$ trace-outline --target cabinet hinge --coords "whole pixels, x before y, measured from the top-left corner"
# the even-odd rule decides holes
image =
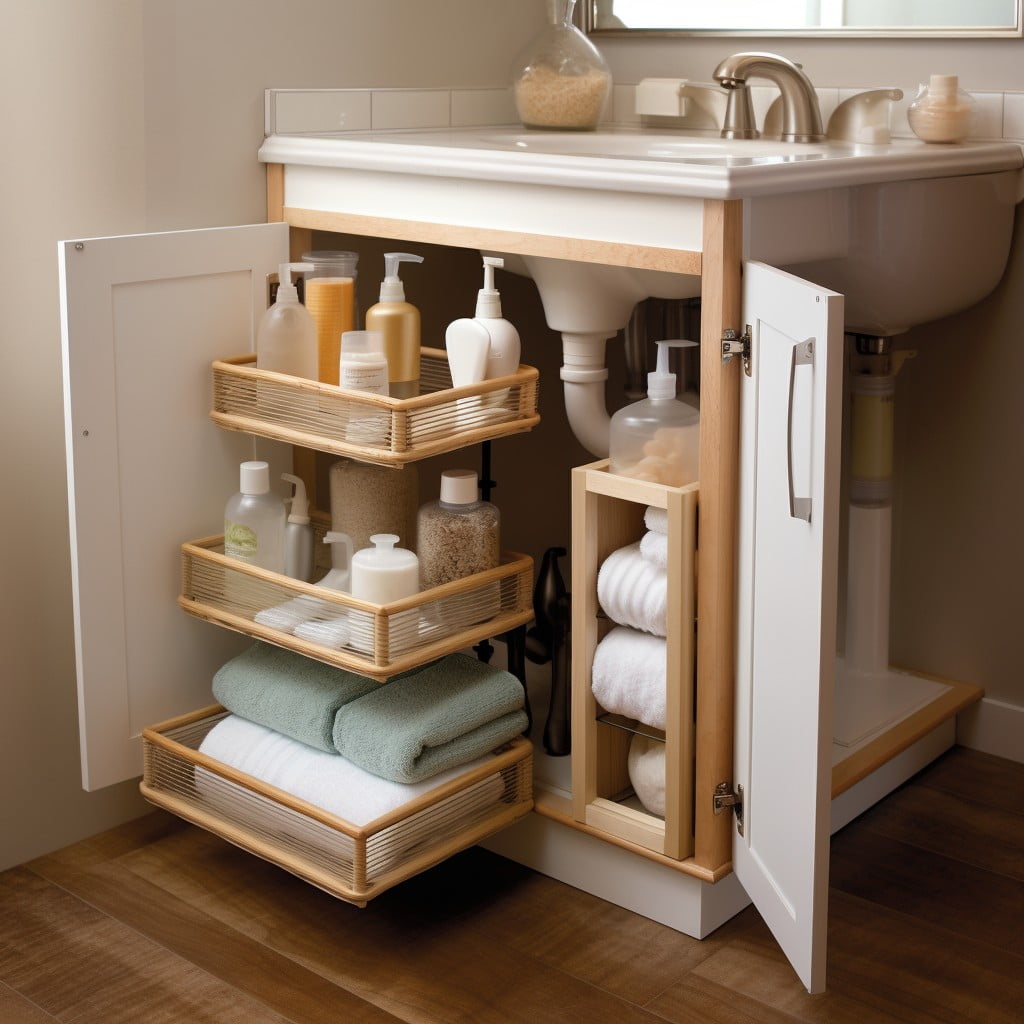
[[[733,810],[738,833],[742,836],[744,828],[743,807],[743,786],[739,784],[734,792],[730,782],[724,781],[716,786],[713,796],[713,803],[714,813],[717,815],[730,806]]]
[[[722,363],[728,363],[734,355],[742,355],[744,372],[748,376],[752,375],[751,358],[751,330],[750,325],[746,325],[743,335],[738,337],[734,328],[726,328],[722,333]]]

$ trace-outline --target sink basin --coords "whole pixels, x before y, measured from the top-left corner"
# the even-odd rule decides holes
[[[723,140],[714,133],[617,128],[592,132],[552,132],[494,127],[267,137],[259,159],[288,165],[287,205],[352,212],[398,222],[424,219],[511,236],[521,243],[548,236],[634,245],[655,262],[633,264],[620,286],[584,273],[586,259],[569,263],[575,268],[567,284],[559,274],[558,292],[568,295],[574,287],[603,301],[610,292],[621,309],[649,283],[658,297],[696,293],[700,280],[678,281],[666,288],[664,270],[691,273],[682,254],[702,250],[705,199],[744,200],[744,256],[781,267],[845,295],[847,329],[889,335],[969,307],[993,290],[1006,265],[1023,161],[1020,146],[1000,141],[931,146],[914,139],[897,139],[884,146],[834,142],[803,144],[770,140]]]

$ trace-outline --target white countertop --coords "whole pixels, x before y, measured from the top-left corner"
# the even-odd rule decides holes
[[[270,135],[259,149],[259,160],[268,163],[411,175],[698,198],[733,199],[866,184],[1021,169],[1024,157],[1018,144],[1000,141],[937,145],[902,138],[877,146],[828,141],[820,144],[785,143],[769,140],[722,140],[714,133],[624,128],[574,133],[530,131],[517,126],[304,135]]]

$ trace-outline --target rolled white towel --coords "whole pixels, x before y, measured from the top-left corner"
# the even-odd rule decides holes
[[[648,506],[645,510],[644,520],[647,529],[653,532],[667,535],[668,531],[668,516],[667,509],[652,506]]]
[[[667,641],[661,638],[620,625],[609,632],[596,647],[592,668],[591,686],[594,697],[607,712],[637,720],[655,728],[664,729],[666,724]]]
[[[637,797],[647,811],[663,818],[665,814],[666,800],[666,747],[664,742],[647,736],[637,734],[632,737],[627,757],[627,767],[629,778]]]
[[[662,569],[667,569],[668,561],[668,535],[661,533],[648,530],[640,540],[640,554],[648,561]]]
[[[597,587],[598,601],[605,613],[613,622],[663,637],[667,636],[667,571],[644,558],[640,549],[641,541],[613,551],[605,560],[598,571]]]

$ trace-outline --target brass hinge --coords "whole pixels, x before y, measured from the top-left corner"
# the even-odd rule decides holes
[[[722,363],[728,363],[734,355],[742,355],[744,372],[748,376],[752,375],[751,358],[751,325],[746,325],[743,335],[739,337],[734,328],[726,328],[722,335]]]
[[[744,828],[743,807],[743,787],[739,784],[733,792],[731,782],[723,781],[716,786],[713,797],[714,814],[718,815],[728,807],[732,808],[736,819],[737,831],[742,837]]]

